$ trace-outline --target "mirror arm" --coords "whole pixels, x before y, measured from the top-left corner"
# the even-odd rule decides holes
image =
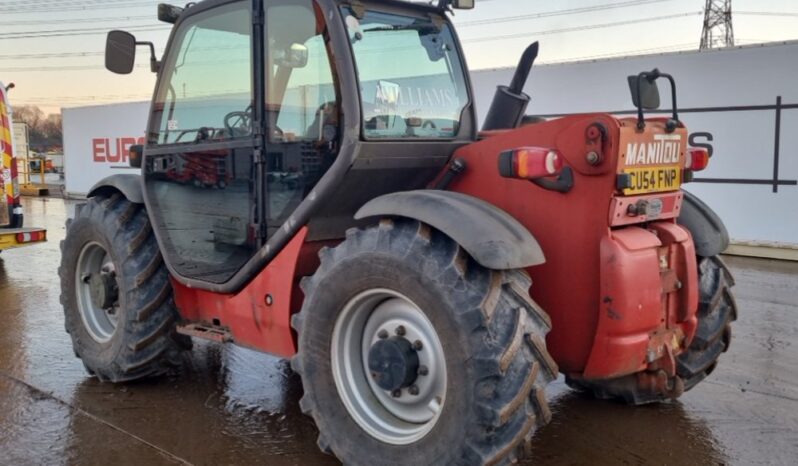
[[[148,46],[150,50],[151,55],[150,60],[150,65],[152,73],[157,73],[160,68],[160,64],[156,57],[155,49],[153,42],[146,41],[138,42],[134,43],[138,46]]]
[[[675,80],[670,74],[666,74],[662,73],[661,76],[669,80],[671,85],[672,95],[673,120],[678,123],[679,121],[678,115],[677,98],[676,85]]]
[[[679,122],[678,113],[676,85],[675,80],[670,74],[662,73],[656,68],[650,72],[642,72],[638,75],[637,86],[638,103],[637,107],[638,113],[638,120],[637,127],[639,131],[644,130],[646,125],[644,116],[642,100],[640,96],[642,95],[642,80],[645,79],[652,83],[660,78],[667,78],[671,85],[672,99],[672,121],[667,126],[669,132],[674,131]]]
[[[637,129],[642,132],[646,127],[643,109],[642,94],[642,80],[644,79],[652,83],[660,77],[660,71],[656,68],[650,72],[643,72],[639,73],[637,81],[638,108],[638,118]]]

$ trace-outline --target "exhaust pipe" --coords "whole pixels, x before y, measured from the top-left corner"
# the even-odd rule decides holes
[[[524,88],[539,50],[539,42],[534,42],[525,51],[522,56],[513,78],[509,86],[499,85],[482,129],[484,131],[518,128],[525,114],[531,97],[523,92]]]

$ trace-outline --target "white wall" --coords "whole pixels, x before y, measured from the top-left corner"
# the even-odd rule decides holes
[[[536,67],[525,90],[533,97],[527,113],[541,115],[602,111],[632,111],[626,76],[656,67],[673,75],[677,81],[679,107],[683,109],[747,106],[775,106],[777,96],[782,96],[783,105],[798,104],[798,42],[776,45],[756,46],[725,50],[643,56]],[[740,184],[740,180],[756,180],[760,183],[773,183],[776,110],[770,108],[761,110],[685,113],[680,116],[692,133],[705,132],[713,135],[714,155],[709,169],[699,174],[703,178],[728,179],[734,183],[721,184],[695,183],[687,185],[688,190],[700,196],[723,218],[734,240],[780,243],[798,248],[798,186],[782,184],[774,194],[772,184]],[[109,174],[131,172],[124,163],[96,161],[93,157],[92,138],[108,138],[113,146],[118,138],[143,136],[149,104],[136,103],[67,109],[63,110],[67,193],[85,193],[97,181]],[[798,108],[782,109],[781,122],[779,179],[790,182],[798,179]],[[497,84],[508,84],[514,69],[472,71],[479,114],[484,118]],[[663,106],[669,106],[670,96],[663,81],[661,85]]]
[[[149,103],[130,103],[63,109],[65,190],[69,196],[78,196],[85,195],[95,183],[105,177],[118,173],[138,173],[140,169],[131,169],[127,162],[127,150],[131,143],[142,143],[149,109]]]
[[[779,95],[784,105],[798,106],[798,41],[779,45],[745,47],[736,49],[646,56],[536,67],[525,90],[533,98],[527,113],[540,115],[633,110],[626,76],[657,68],[674,76],[677,83],[678,106],[683,109],[697,109],[711,107],[774,106]],[[692,133],[707,132],[713,135],[714,154],[708,169],[698,174],[701,178],[728,179],[731,183],[717,184],[695,182],[685,188],[701,197],[722,217],[735,241],[755,241],[781,243],[798,247],[798,185],[780,185],[776,194],[773,189],[776,109],[698,112],[679,115]],[[798,180],[798,108],[782,109],[780,142],[779,179],[792,183]],[[497,83],[508,84],[514,69],[501,69],[472,72],[478,108],[483,118],[489,106]],[[670,94],[665,81],[660,81],[663,108],[670,108]],[[754,182],[770,184],[742,184]]]

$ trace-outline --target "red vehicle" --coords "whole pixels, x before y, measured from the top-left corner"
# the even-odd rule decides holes
[[[221,188],[225,187],[230,180],[226,164],[226,154],[217,155],[211,154],[176,156],[169,155],[161,157],[153,165],[152,176],[160,173],[169,179],[182,183],[190,183],[200,186],[216,186]]]
[[[347,464],[505,464],[524,456],[534,432],[551,418],[544,387],[561,373],[572,387],[637,404],[674,399],[709,375],[730,342],[730,324],[736,317],[731,275],[718,256],[729,244],[724,225],[706,205],[680,188],[709,163],[707,151],[688,147],[686,129],[678,117],[674,78],[656,70],[629,77],[637,118],[592,113],[547,121],[525,116],[530,98],[522,92],[537,53],[537,43],[526,51],[510,86],[500,86],[481,132],[478,128],[472,89],[460,45],[446,11],[474,6],[470,0],[441,0],[437,6],[392,0],[208,0],[183,8],[160,6],[159,18],[175,25],[163,59],[151,61],[158,74],[146,145],[131,148],[131,164],[142,167],[142,176],[117,175],[99,182],[68,226],[60,272],[67,327],[78,355],[93,376],[118,383],[172,371],[195,337],[236,344],[288,358],[304,383],[301,407],[319,426],[319,447]],[[188,184],[157,174],[157,162],[166,156],[217,158],[220,153],[232,168],[226,190]],[[105,65],[117,74],[132,72],[137,40],[127,32],[110,32]],[[659,107],[658,79],[671,82],[673,115],[646,119],[644,112]],[[169,142],[173,133],[217,135],[184,142]],[[291,183],[280,181],[279,173],[291,171]],[[303,160],[324,161],[306,169]]]

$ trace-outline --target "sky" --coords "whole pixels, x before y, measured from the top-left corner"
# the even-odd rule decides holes
[[[131,75],[115,75],[105,70],[103,55],[106,32],[112,29],[125,29],[134,33],[140,41],[154,41],[159,57],[166,43],[170,25],[158,22],[156,15],[158,0],[0,0],[0,81],[17,84],[9,96],[13,105],[37,105],[47,113],[58,112],[59,108],[129,101],[145,101],[150,99],[156,76],[149,71],[147,49],[140,48],[137,58],[139,66]],[[453,17],[471,69],[513,66],[528,44],[538,39],[542,45],[538,63],[551,63],[637,54],[698,49],[702,29],[704,0],[477,0],[476,9],[469,11],[458,10]],[[798,0],[733,0],[733,17],[736,46],[798,39]]]

